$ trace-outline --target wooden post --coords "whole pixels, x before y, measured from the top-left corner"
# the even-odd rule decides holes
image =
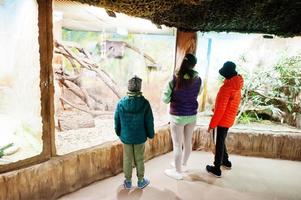
[[[197,46],[197,33],[195,32],[184,32],[177,30],[176,41],[176,57],[175,62],[174,71],[178,69],[179,69],[180,66],[184,57],[187,53],[190,53],[195,55]]]
[[[54,95],[53,74],[52,65],[53,51],[53,47],[52,12],[52,0],[38,0],[39,14],[39,34],[40,56],[40,78],[41,100],[41,111],[43,127],[43,137],[42,135],[43,143],[43,154],[47,157],[55,156],[56,154],[55,142],[54,119]]]
[[[206,68],[204,84],[204,88],[202,94],[201,109],[199,110],[204,111],[205,109],[205,108],[207,97],[207,88],[209,72],[210,62],[211,49],[212,39],[210,38],[208,39],[207,56],[207,64]]]

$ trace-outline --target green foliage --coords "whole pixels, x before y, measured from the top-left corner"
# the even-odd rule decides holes
[[[254,112],[247,113],[245,112],[243,113],[242,114],[238,120],[239,123],[246,124],[250,124],[252,122],[260,122],[262,119],[258,117],[256,113]]]
[[[252,74],[242,71],[245,79],[245,86],[243,92],[243,104],[248,105],[243,112],[248,112],[251,110],[266,114],[270,115],[271,119],[283,120],[292,125],[295,125],[295,118],[296,114],[301,112],[301,54],[289,57],[282,56],[274,67],[266,69],[259,66]],[[246,115],[242,114],[239,120],[242,121],[246,121]]]
[[[99,39],[100,33],[98,32],[94,32],[80,31],[76,31],[67,29],[63,29],[62,35],[62,39],[65,41],[76,41],[80,43],[84,43],[90,41],[97,41]]]
[[[4,151],[9,148],[13,146],[13,143],[10,143],[2,147],[0,147],[0,158],[2,158],[5,154],[5,152]]]
[[[301,88],[301,53],[300,55],[289,57],[291,58],[284,58],[275,66],[275,70],[278,72],[279,76],[279,80],[275,82],[275,86],[273,89],[278,95],[279,93],[278,97],[282,98],[286,96],[287,97],[289,101],[288,102],[291,110],[292,110],[294,105],[293,105],[296,101],[299,94],[300,96]]]

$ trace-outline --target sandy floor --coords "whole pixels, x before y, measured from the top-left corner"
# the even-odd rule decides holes
[[[211,163],[213,156],[211,153],[203,152],[193,152],[188,164],[189,170],[182,181],[176,181],[164,175],[164,169],[169,168],[169,164],[172,158],[172,152],[151,160],[146,163],[146,176],[150,178],[151,184],[143,190],[134,187],[131,191],[124,190],[121,184],[123,180],[123,174],[100,181],[90,185],[80,190],[60,198],[60,200],[99,200],[124,199],[133,200],[137,199],[146,200],[181,200],[191,200],[208,199],[212,200],[216,199],[221,200],[227,199],[232,200],[261,200],[278,200],[301,200],[301,194],[300,190],[301,180],[301,162],[288,161],[231,155],[231,159],[234,166],[232,170],[223,170],[222,178],[215,178],[208,174],[204,169],[206,164]],[[133,181],[136,183],[136,177]]]
[[[106,116],[104,117],[100,117],[95,119],[95,123],[96,127],[94,128],[84,128],[75,130],[71,130],[62,132],[56,132],[56,138],[55,138],[57,150],[58,155],[62,155],[78,150],[94,146],[110,141],[114,141],[120,139],[116,135],[114,129],[114,121],[113,116]],[[168,115],[165,116],[155,117],[155,127],[159,127],[168,123]]]
[[[79,150],[95,146],[110,141],[114,141],[119,139],[115,134],[114,129],[114,121],[112,115],[106,115],[95,119],[96,127],[92,128],[86,128],[61,132],[56,132],[56,137],[55,139],[57,150],[58,155],[62,155]],[[261,123],[239,124],[230,129],[235,132],[247,132],[266,133],[293,134],[301,134],[301,130],[282,124],[276,124],[268,121]],[[0,165],[2,165],[39,154],[30,145],[20,147],[18,152],[10,156],[5,156],[0,159]],[[155,115],[155,126],[157,127],[168,124],[169,119],[169,115]],[[209,116],[200,115],[198,118],[198,125],[207,127],[210,120]]]
[[[56,132],[56,141],[57,153],[60,155],[101,144],[105,142],[118,140],[118,138],[115,134],[114,129],[114,123],[113,116],[108,116],[104,117],[95,119],[96,128],[86,128],[61,132]],[[267,132],[268,133],[270,132],[282,134],[282,133],[289,134],[301,134],[301,130],[299,129],[281,124],[276,124],[268,121],[263,123],[239,124],[232,128],[238,132],[251,131],[261,133]],[[167,115],[165,116],[155,116],[155,126],[158,127],[167,124],[169,120],[169,116]],[[210,121],[210,117],[206,116],[200,116],[197,123],[198,125],[207,127]]]

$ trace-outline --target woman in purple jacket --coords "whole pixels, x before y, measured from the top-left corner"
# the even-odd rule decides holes
[[[197,72],[193,70],[194,67],[197,62],[197,60],[195,56],[191,54],[186,54],[183,60],[178,72],[168,84],[164,92],[163,97],[163,103],[170,103],[170,122],[171,133],[173,144],[174,158],[174,162],[172,162],[173,169],[169,169],[165,170],[165,174],[175,179],[179,180],[183,178],[182,172],[183,172],[186,165],[189,157],[192,150],[192,136],[194,128],[196,123],[197,113],[198,104],[197,99],[201,86],[202,81]]]

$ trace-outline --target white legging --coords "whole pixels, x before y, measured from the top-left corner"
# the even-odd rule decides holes
[[[192,137],[194,128],[197,122],[193,122],[188,124],[183,125],[172,122],[170,124],[171,129],[171,133],[173,144],[174,159],[176,170],[176,171],[181,172],[182,152],[182,145],[184,150],[183,165],[186,165],[187,162],[189,157],[192,150]]]

